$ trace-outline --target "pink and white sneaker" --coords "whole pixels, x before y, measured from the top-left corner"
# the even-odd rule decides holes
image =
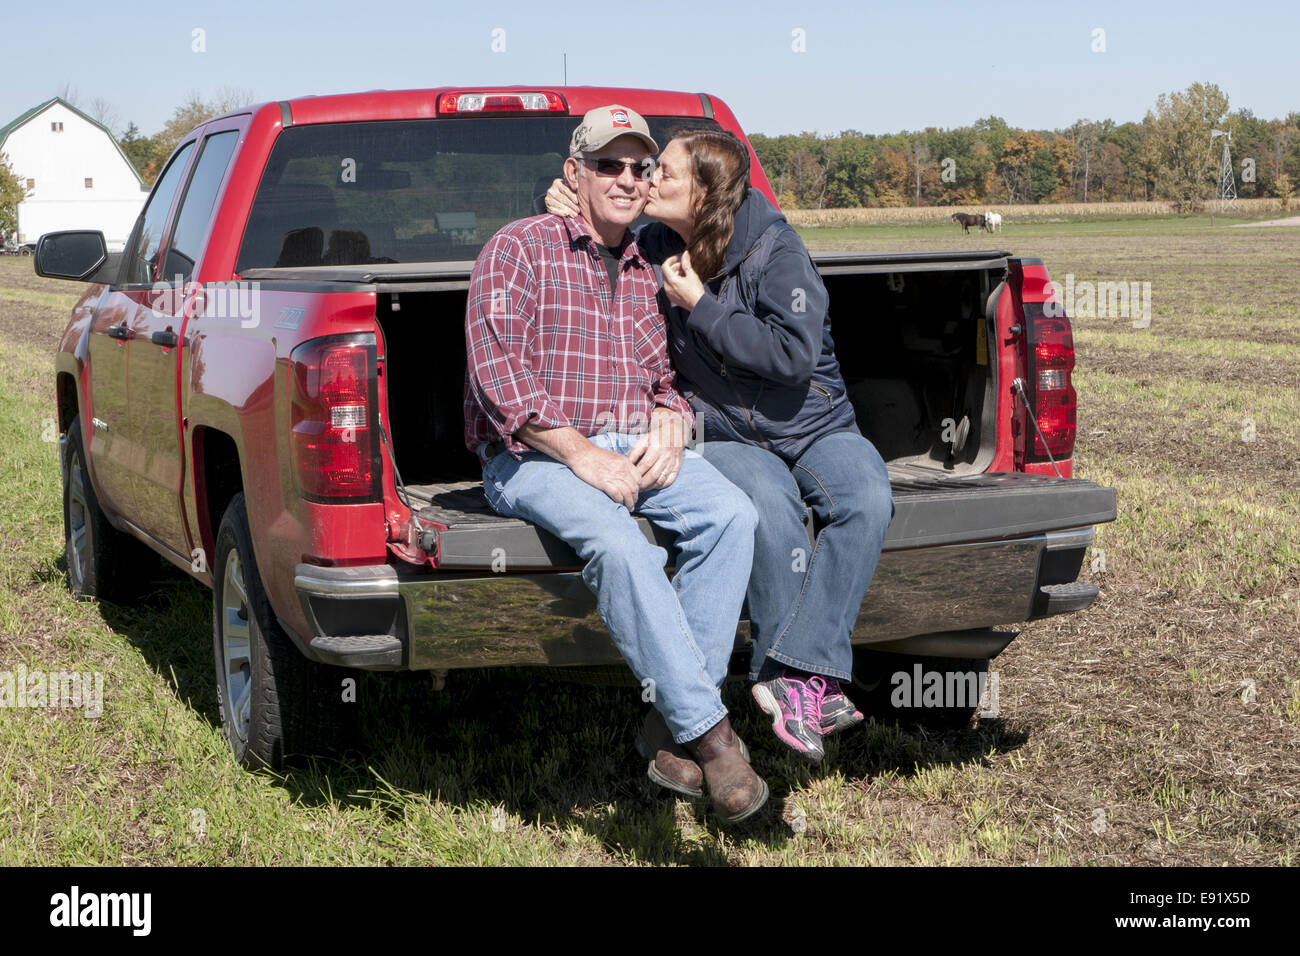
[[[819,763],[825,754],[822,739],[822,702],[826,689],[825,679],[815,675],[804,679],[794,676],[787,668],[778,678],[754,683],[752,695],[762,710],[772,718],[772,729],[779,739],[802,757],[814,763]]]

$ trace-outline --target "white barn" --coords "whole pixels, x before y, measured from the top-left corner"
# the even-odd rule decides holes
[[[23,184],[29,188],[28,197],[18,205],[18,243],[33,242],[43,233],[68,229],[95,229],[103,231],[110,251],[121,251],[145,200],[148,189],[107,128],[56,96],[24,113],[0,129],[0,149]]]

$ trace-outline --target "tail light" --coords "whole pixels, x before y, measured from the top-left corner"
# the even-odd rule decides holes
[[[380,472],[377,435],[374,426],[377,392],[375,346],[372,336],[315,339],[295,348],[290,359],[291,442],[295,475],[300,493],[309,500],[329,502],[378,500]]]
[[[1026,306],[1029,361],[1028,370],[1035,416],[1043,438],[1032,427],[1028,436],[1031,440],[1027,461],[1047,461],[1049,449],[1052,459],[1072,458],[1076,434],[1076,393],[1071,381],[1071,373],[1075,363],[1075,352],[1069,318],[1058,313],[1051,317],[1042,315],[1040,310]]]
[[[452,115],[470,113],[547,111],[568,113],[567,104],[560,94],[548,91],[516,92],[479,92],[457,91],[443,93],[438,97],[437,110],[439,115]]]

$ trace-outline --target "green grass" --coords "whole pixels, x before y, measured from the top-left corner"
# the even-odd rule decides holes
[[[28,305],[44,306],[59,309],[70,310],[76,302],[77,296],[73,295],[25,290],[0,289],[0,299],[10,302]]]

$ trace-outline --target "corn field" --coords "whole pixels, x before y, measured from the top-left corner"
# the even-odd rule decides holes
[[[948,220],[956,212],[977,214],[992,212],[1002,215],[1005,223],[1036,221],[1040,222],[1066,218],[1142,217],[1177,214],[1176,203],[1164,201],[1120,202],[970,206],[966,205],[882,208],[802,209],[783,209],[789,222],[796,226],[838,226],[917,223]],[[1274,198],[1237,199],[1233,208],[1223,211],[1217,201],[1207,201],[1201,212],[1246,217],[1275,213],[1282,214],[1295,209],[1298,202]]]

